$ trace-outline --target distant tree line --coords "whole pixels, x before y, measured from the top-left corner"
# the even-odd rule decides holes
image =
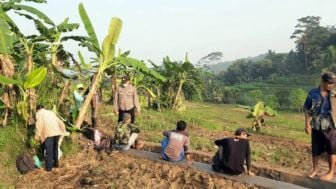
[[[318,85],[321,72],[325,70],[330,70],[336,72],[336,30],[335,26],[321,26],[320,23],[321,18],[316,16],[308,16],[299,19],[290,38],[295,40],[295,49],[285,53],[277,53],[270,49],[263,57],[256,60],[250,59],[240,59],[235,61],[227,70],[220,73],[218,75],[204,74],[202,76],[204,84],[202,96],[205,101],[235,104],[254,105],[258,100],[262,100],[268,105],[276,109],[281,108],[301,111],[308,89]]]

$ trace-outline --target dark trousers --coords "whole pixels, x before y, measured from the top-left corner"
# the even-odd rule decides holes
[[[51,171],[53,167],[58,167],[58,141],[60,136],[55,136],[51,137],[47,137],[45,141],[44,142],[44,148],[46,153],[45,156],[45,167],[46,171]]]
[[[133,108],[129,110],[125,110],[125,111],[119,109],[118,123],[123,121],[123,114],[125,113],[129,113],[131,116],[131,123],[133,124],[135,120],[135,108]]]

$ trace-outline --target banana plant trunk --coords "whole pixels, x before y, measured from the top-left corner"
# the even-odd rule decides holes
[[[64,86],[64,87],[61,93],[58,103],[58,108],[62,105],[65,97],[66,97],[68,89],[69,89],[70,85],[70,81],[68,80],[66,80]]]
[[[8,121],[8,117],[12,111],[12,110],[14,106],[15,92],[13,88],[13,86],[1,86],[4,87],[4,92],[0,99],[5,105],[5,110],[1,124],[3,127],[7,125]],[[6,55],[0,54],[0,73],[5,76],[11,78],[14,74],[14,65],[10,58]]]
[[[75,125],[76,128],[80,128],[84,120],[86,114],[90,105],[90,103],[94,94],[95,94],[96,90],[98,87],[100,82],[101,74],[102,73],[98,72],[94,80],[92,81],[89,93],[88,94],[85,99],[84,104],[83,104],[79,113],[76,120]]]
[[[111,77],[111,96],[109,100],[109,102],[112,104],[113,103],[114,93],[116,91],[117,85],[117,77],[115,73],[113,73]]]
[[[173,105],[173,109],[176,109],[177,107],[178,101],[180,97],[180,95],[184,81],[182,78],[179,82],[179,85],[177,93],[175,97],[175,99]]]
[[[36,108],[37,97],[34,88],[32,88],[27,90],[29,102],[29,113],[28,124],[30,125],[34,124],[34,116]],[[34,65],[32,57],[33,48],[31,48],[28,53],[27,60],[27,75],[29,75],[34,68]]]

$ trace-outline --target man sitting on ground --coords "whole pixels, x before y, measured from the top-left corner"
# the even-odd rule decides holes
[[[244,166],[244,162],[246,159],[246,163],[247,171],[248,175],[255,175],[251,170],[251,156],[250,145],[247,139],[249,135],[245,128],[240,128],[235,131],[235,137],[231,138],[225,138],[220,140],[216,140],[215,143],[219,148],[216,154],[213,159],[213,163],[212,166],[215,171],[220,172],[236,175],[242,174],[245,170]]]
[[[135,143],[137,139],[140,132],[139,128],[133,124],[131,124],[131,115],[128,113],[124,113],[122,122],[119,124],[118,125],[115,132],[115,140],[116,146],[117,148],[121,148],[123,150],[129,150]],[[134,148],[138,149],[137,147]]]
[[[189,152],[189,139],[187,129],[187,123],[181,120],[177,122],[177,125],[176,130],[168,131],[164,131],[163,134],[166,138],[161,142],[161,154],[163,159],[168,161],[172,161],[175,162],[183,160],[185,156],[189,166],[193,163],[192,162]]]

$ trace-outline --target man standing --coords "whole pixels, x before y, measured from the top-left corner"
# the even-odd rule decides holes
[[[329,170],[327,174],[319,178],[322,180],[331,180],[334,175],[334,169],[336,161],[336,133],[335,126],[336,116],[335,95],[332,91],[334,87],[336,81],[336,77],[334,73],[330,72],[326,72],[322,74],[320,86],[310,91],[307,97],[304,105],[305,117],[305,131],[307,134],[311,134],[312,142],[312,148],[313,168],[311,173],[309,177],[314,177],[318,172],[318,165],[319,157],[323,152],[327,152],[329,159]]]
[[[64,135],[66,131],[64,123],[59,119],[55,113],[49,110],[44,109],[43,105],[38,105],[36,108],[36,127],[34,139],[42,142],[46,152],[45,157],[45,167],[46,171],[51,171],[53,167],[57,167],[59,166],[58,161],[58,141],[61,135]]]
[[[76,109],[79,112],[84,101],[84,88],[83,84],[77,84],[76,89],[73,93]]]
[[[113,107],[115,113],[119,112],[118,123],[120,123],[123,119],[123,114],[128,112],[131,116],[131,123],[133,124],[135,120],[135,112],[140,114],[140,106],[136,88],[132,86],[130,81],[130,77],[126,75],[123,79],[122,84],[118,86],[114,94],[114,98]]]
[[[251,170],[251,154],[249,141],[247,139],[248,135],[246,129],[240,128],[235,131],[235,137],[231,138],[225,138],[220,140],[216,140],[215,143],[219,148],[216,154],[213,159],[212,167],[215,171],[220,172],[236,175],[242,174],[245,170],[244,166],[244,162],[246,162],[247,171],[248,175],[255,175]]]

